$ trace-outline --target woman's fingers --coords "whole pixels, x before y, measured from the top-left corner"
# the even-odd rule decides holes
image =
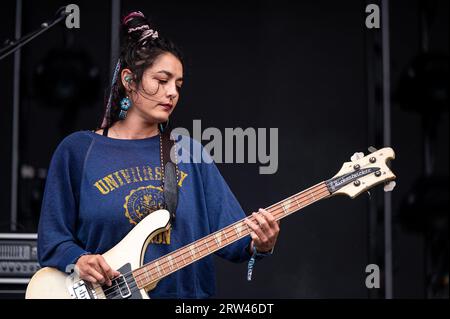
[[[117,276],[121,274],[120,273],[112,269],[106,262],[103,257],[104,256],[99,255],[98,261],[99,265],[101,268],[103,273],[106,278],[106,282],[108,286],[111,286],[112,283],[111,280],[112,279]]]
[[[261,208],[258,213],[253,213],[252,216],[254,220],[250,218],[245,219],[246,224],[249,226],[252,232],[250,234],[254,243],[258,250],[263,251],[267,251],[272,249],[275,244],[278,235],[280,230],[279,225],[279,221],[276,220],[275,217],[266,210]]]
[[[92,283],[97,283],[97,280],[93,277],[89,275],[85,275],[82,279]]]
[[[267,221],[270,226],[270,228],[276,232],[279,232],[279,221],[277,221],[273,215],[266,210],[264,209],[259,209],[259,212],[263,214],[265,217]]]
[[[87,269],[86,274],[87,275],[92,277],[96,280],[95,281],[94,283],[98,283],[103,285],[105,282],[105,280],[104,275],[103,275],[99,272],[93,267],[91,267]]]
[[[259,225],[259,226],[264,233],[267,237],[270,237],[272,231],[271,230],[270,225],[266,218],[266,217],[261,214],[257,213],[253,213],[252,216],[254,216]]]
[[[99,255],[84,255],[78,259],[76,266],[78,267],[80,276],[83,279],[89,281],[93,283],[106,284],[109,286],[112,284],[111,279],[121,274],[119,272],[113,269],[108,265],[103,256]]]
[[[248,218],[244,220],[251,229],[257,236],[259,240],[263,242],[268,240],[267,236],[264,234],[261,228],[249,219]]]

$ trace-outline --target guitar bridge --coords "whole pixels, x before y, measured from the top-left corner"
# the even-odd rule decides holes
[[[98,299],[97,293],[96,292],[92,287],[91,285],[82,280],[79,280],[73,285],[69,287],[69,292],[72,298],[75,299]]]

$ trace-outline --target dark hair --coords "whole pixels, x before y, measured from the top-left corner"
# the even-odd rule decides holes
[[[120,66],[115,80],[112,84],[111,91],[110,113],[105,109],[106,124],[101,125],[101,128],[110,127],[119,120],[120,106],[120,100],[126,96],[126,90],[122,83],[120,75],[123,69],[128,68],[132,73],[132,81],[138,89],[142,82],[143,75],[146,69],[152,66],[156,59],[161,55],[165,53],[170,53],[179,59],[182,65],[184,64],[183,58],[180,51],[173,42],[157,33],[157,36],[149,36],[142,40],[143,33],[149,34],[156,32],[155,28],[140,11],[134,11],[129,13],[122,18],[121,29]],[[108,103],[108,98],[105,102]]]

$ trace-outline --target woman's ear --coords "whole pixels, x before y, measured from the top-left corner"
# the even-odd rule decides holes
[[[130,69],[125,68],[127,69],[123,69],[121,73],[121,80],[123,85],[128,92],[132,91],[134,87],[133,81],[134,82],[133,74]]]

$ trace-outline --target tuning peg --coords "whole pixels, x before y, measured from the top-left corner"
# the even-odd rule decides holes
[[[371,145],[368,149],[369,152],[372,153],[378,150],[374,147],[372,146]]]
[[[396,184],[396,182],[395,181],[391,181],[387,183],[385,183],[384,190],[385,192],[389,192],[393,190],[395,188]]]
[[[351,161],[353,162],[359,160],[359,159],[364,157],[364,153],[362,152],[357,152],[352,155],[354,156],[351,156]]]

